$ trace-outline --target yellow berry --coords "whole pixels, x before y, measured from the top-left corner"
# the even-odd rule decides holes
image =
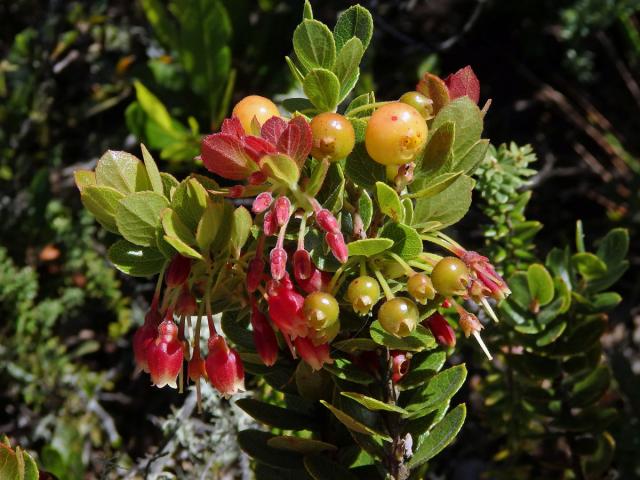
[[[318,160],[326,159],[333,162],[346,157],[350,154],[354,147],[355,143],[355,133],[351,122],[345,117],[339,114],[330,112],[326,112],[320,114],[313,118],[310,124],[313,137],[313,143],[311,155]]]
[[[232,115],[238,118],[245,132],[248,134],[252,133],[252,123],[254,116],[261,126],[265,121],[274,116],[279,116],[279,112],[275,104],[270,100],[264,97],[256,95],[251,95],[244,98],[237,103],[233,109]]]

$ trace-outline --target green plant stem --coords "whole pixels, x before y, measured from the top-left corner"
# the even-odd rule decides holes
[[[382,288],[386,298],[388,300],[395,298],[395,297],[384,277],[380,271],[380,270],[376,268],[372,268],[372,269]]]
[[[397,254],[392,252],[388,252],[388,256],[389,255],[397,262],[402,266],[405,271],[406,275],[409,277],[415,274],[416,273],[407,262],[398,255]]]

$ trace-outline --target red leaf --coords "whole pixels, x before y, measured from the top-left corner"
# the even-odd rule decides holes
[[[453,74],[451,74],[444,80],[449,92],[450,98],[453,99],[465,96],[467,96],[477,104],[480,98],[480,84],[478,79],[470,66],[466,66]]]
[[[277,149],[273,144],[266,140],[262,138],[254,136],[246,136],[244,139],[244,145],[246,153],[258,164],[264,156],[276,153]]]
[[[281,118],[276,116],[273,116],[264,123],[261,128],[261,137],[268,141],[273,145],[277,145],[279,139],[283,132],[287,127],[287,122]]]
[[[201,147],[201,158],[206,168],[210,171],[224,178],[235,180],[242,180],[248,177],[252,172],[257,170],[257,165],[247,153],[243,147],[241,140],[232,135],[224,133],[217,133],[205,137],[202,142]]]
[[[226,134],[233,136],[237,138],[241,138],[245,136],[245,133],[241,124],[241,123],[237,117],[231,117],[233,118],[228,118],[223,121],[221,128],[221,133]]]
[[[280,137],[277,144],[278,151],[289,155],[300,167],[304,162],[310,153],[312,146],[312,132],[310,126],[303,117],[299,116],[292,119]]]

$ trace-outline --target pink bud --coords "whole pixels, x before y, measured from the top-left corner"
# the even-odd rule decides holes
[[[181,255],[175,255],[167,268],[166,279],[167,286],[174,288],[179,286],[186,282],[189,276],[191,269],[191,259],[188,258]]]
[[[309,278],[305,280],[298,280],[297,283],[302,290],[307,293],[311,293],[322,290],[324,286],[328,284],[331,278],[324,272],[322,272],[314,267],[313,268],[313,272]]]
[[[251,323],[253,330],[253,340],[261,359],[266,366],[271,366],[275,364],[278,354],[278,343],[274,332],[265,315],[254,305],[252,310]]]
[[[148,361],[148,348],[157,336],[158,326],[162,320],[157,310],[152,309],[146,315],[144,324],[135,332],[133,339],[133,347],[136,364],[138,368],[147,373],[149,373]]]
[[[294,254],[293,260],[294,276],[297,281],[309,279],[312,274],[314,267],[311,260],[310,254],[303,248],[297,250]]]
[[[274,207],[276,222],[279,227],[281,227],[286,224],[291,214],[291,203],[289,199],[285,196],[280,196],[275,200]]]
[[[427,319],[426,322],[428,327],[438,343],[443,346],[452,347],[456,345],[456,338],[453,330],[443,315],[438,312],[436,312]]]
[[[206,377],[205,363],[200,354],[199,349],[194,351],[192,358],[188,361],[188,374],[190,379],[195,382],[202,377]]]
[[[182,367],[183,357],[183,350],[181,342],[178,339],[178,328],[172,320],[166,319],[159,325],[157,338],[150,345],[147,351],[148,366],[153,384],[162,389],[166,384],[172,388],[177,388],[176,379]]]
[[[307,322],[302,314],[302,310],[304,302],[304,297],[285,284],[281,284],[269,292],[268,304],[269,308],[268,312],[271,319],[275,325],[283,334],[294,337],[306,335],[308,330]]]
[[[310,339],[303,337],[297,337],[294,342],[296,350],[302,359],[314,370],[320,370],[324,364],[332,364],[334,360],[330,358],[329,344],[327,343],[315,346]]]
[[[316,214],[316,221],[320,227],[320,228],[329,233],[340,233],[340,227],[337,220],[334,216],[328,209],[323,209]]]
[[[327,233],[325,236],[325,240],[329,246],[332,252],[336,259],[342,263],[346,262],[348,258],[348,249],[343,236],[341,232],[336,233]]]
[[[278,281],[283,278],[286,271],[287,257],[286,251],[283,248],[277,247],[271,250],[270,257],[270,266],[271,274],[274,280]]]
[[[206,372],[212,385],[224,396],[229,396],[240,391],[244,391],[244,370],[242,362],[237,352],[233,349],[229,348],[224,338],[218,335],[209,338],[208,345],[209,351],[205,363]]]
[[[252,213],[259,214],[267,210],[271,205],[273,198],[270,192],[261,192],[255,199],[252,205]]]
[[[391,353],[392,361],[392,379],[394,383],[398,383],[404,376],[408,372],[410,365],[410,357],[404,352],[399,351],[395,351]]]
[[[263,272],[264,272],[265,262],[260,258],[254,257],[249,264],[247,272],[247,289],[250,294],[256,291],[262,280]]]
[[[264,215],[263,226],[263,230],[266,236],[271,236],[275,234],[277,230],[277,224],[275,215],[273,211],[269,211]]]

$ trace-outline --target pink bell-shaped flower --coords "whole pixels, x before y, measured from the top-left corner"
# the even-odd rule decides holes
[[[147,353],[149,347],[156,338],[158,330],[158,326],[161,322],[161,318],[159,312],[153,308],[146,314],[144,323],[141,327],[137,329],[134,335],[132,344],[137,368],[149,374],[149,371]]]
[[[173,321],[169,319],[165,319],[159,326],[157,330],[158,334],[155,340],[150,345],[147,351],[148,366],[152,381],[155,386],[161,388],[167,385],[173,388],[177,388],[176,381],[178,375],[182,367],[183,359],[183,347],[181,343],[178,339],[178,328]]]
[[[305,362],[314,370],[320,370],[324,364],[332,364],[333,360],[330,356],[329,344],[327,343],[315,346],[311,340],[311,339],[303,337],[299,337],[294,340],[295,350]]]
[[[244,391],[244,370],[242,362],[237,352],[228,346],[224,338],[218,335],[215,335],[209,338],[208,345],[209,351],[205,363],[206,372],[212,385],[224,396],[230,396],[240,391]]]

